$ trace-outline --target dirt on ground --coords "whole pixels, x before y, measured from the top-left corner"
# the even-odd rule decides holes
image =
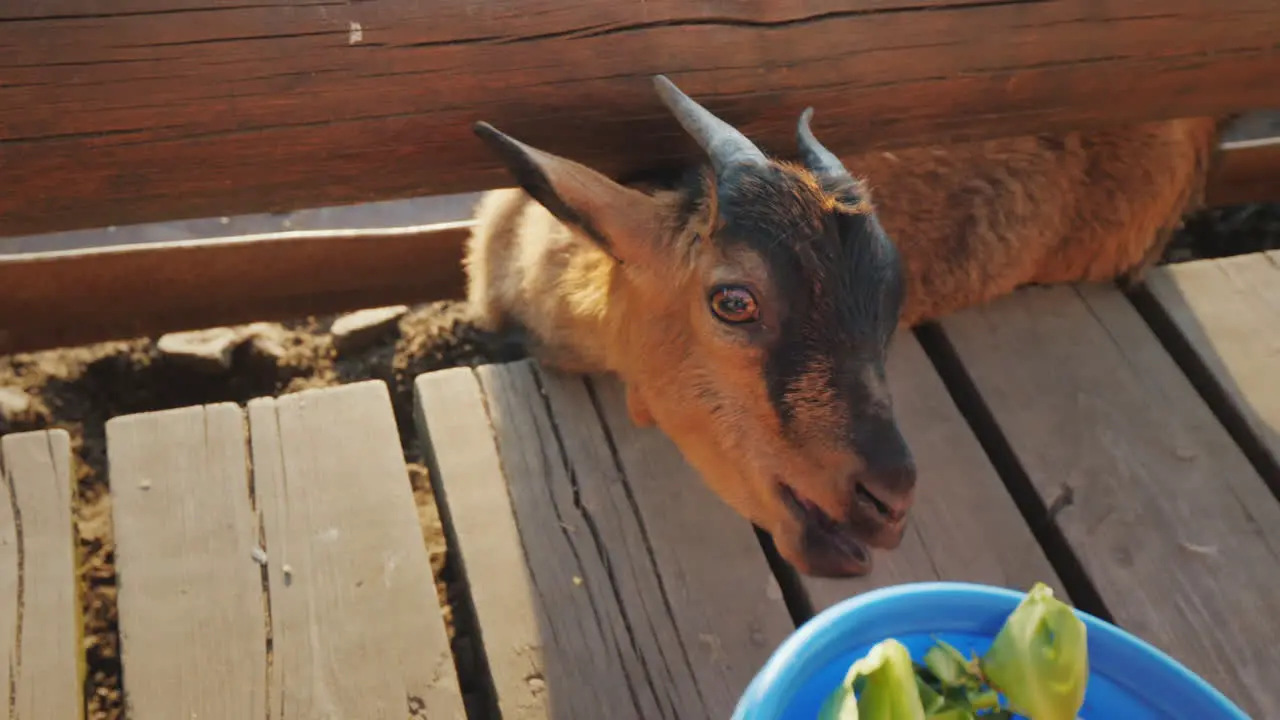
[[[22,390],[24,407],[0,407],[0,433],[55,427],[65,428],[72,436],[78,489],[76,508],[80,570],[86,590],[83,600],[88,677],[85,689],[89,720],[117,720],[124,715],[116,610],[116,585],[104,431],[105,420],[120,415],[223,401],[243,403],[253,398],[370,379],[385,380],[390,389],[426,541],[433,562],[465,693],[479,692],[477,675],[467,668],[477,655],[468,623],[452,615],[464,612],[463,589],[450,558],[414,430],[412,408],[412,381],[420,373],[455,366],[507,361],[523,357],[523,349],[509,339],[484,334],[467,323],[461,303],[441,302],[414,308],[381,338],[357,351],[338,353],[329,330],[334,317],[312,318],[272,327],[272,351],[248,341],[235,350],[229,371],[196,370],[160,352],[154,339],[140,339],[0,358],[0,390]],[[1194,217],[1171,245],[1165,258],[1175,262],[1280,248],[1280,204],[1212,210]]]

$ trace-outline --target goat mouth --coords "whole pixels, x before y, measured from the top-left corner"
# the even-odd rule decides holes
[[[902,511],[896,511],[871,493],[860,481],[855,488],[855,497],[857,502],[874,517],[878,517],[888,524],[900,523],[904,520],[906,513]]]
[[[816,543],[829,550],[833,550],[852,559],[860,565],[868,565],[871,559],[867,545],[857,537],[855,528],[848,523],[835,520],[815,503],[800,496],[786,483],[778,483],[779,491],[784,504],[801,526],[804,546],[810,547]]]

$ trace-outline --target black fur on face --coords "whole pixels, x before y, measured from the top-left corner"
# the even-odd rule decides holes
[[[778,332],[769,338],[764,369],[770,399],[785,431],[796,441],[823,437],[840,446],[851,443],[869,468],[899,464],[908,452],[893,419],[885,375],[885,357],[898,322],[904,291],[904,275],[897,249],[867,204],[852,196],[835,203],[804,174],[782,165],[738,168],[722,176],[716,189],[721,225],[711,240],[722,245],[739,244],[763,258],[769,272],[778,314]]]

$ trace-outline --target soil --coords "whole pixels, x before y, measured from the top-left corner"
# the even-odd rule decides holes
[[[508,361],[524,357],[523,349],[511,339],[486,335],[467,323],[461,303],[443,302],[416,307],[399,321],[398,331],[359,351],[339,357],[328,330],[334,318],[310,318],[281,325],[278,338],[283,352],[266,353],[250,342],[237,349],[230,371],[212,375],[186,368],[158,352],[154,339],[140,339],[0,358],[0,388],[19,388],[31,395],[31,406],[7,417],[0,410],[0,433],[55,427],[65,428],[72,435],[78,490],[76,510],[80,569],[86,589],[83,599],[88,676],[85,689],[89,720],[116,720],[124,717],[116,612],[116,588],[104,432],[104,421],[118,415],[223,401],[243,403],[252,398],[369,379],[385,380],[390,389],[426,541],[435,569],[465,693],[474,696],[482,692],[469,658],[477,657],[467,619],[453,616],[466,607],[457,601],[463,591],[448,550],[413,427],[411,380],[420,373],[455,366]],[[1280,248],[1280,203],[1213,210],[1194,216],[1171,244],[1165,260],[1176,262]]]

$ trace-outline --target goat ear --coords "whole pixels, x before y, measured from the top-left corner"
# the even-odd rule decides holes
[[[578,230],[621,263],[641,261],[646,247],[659,228],[657,206],[648,195],[617,183],[600,173],[581,164],[529,146],[501,132],[487,123],[477,122],[473,130],[502,160],[521,188],[562,222]]]

